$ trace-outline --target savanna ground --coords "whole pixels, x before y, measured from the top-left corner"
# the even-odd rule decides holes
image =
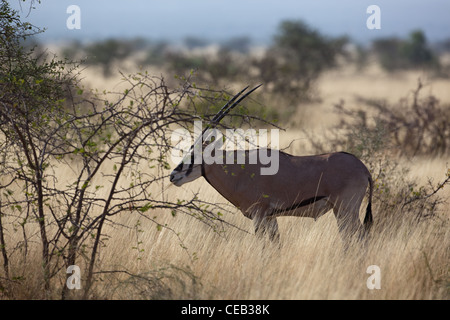
[[[373,209],[374,223],[367,248],[363,249],[360,243],[355,243],[344,253],[333,214],[329,212],[315,221],[311,219],[286,217],[278,218],[281,236],[281,246],[262,241],[254,236],[253,224],[236,209],[222,217],[224,221],[212,228],[195,218],[182,214],[173,214],[168,210],[153,210],[148,218],[125,213],[114,217],[116,223],[104,230],[104,239],[97,262],[103,272],[97,275],[89,298],[98,299],[449,299],[449,270],[450,244],[449,223],[450,211],[447,202],[438,202],[429,218],[421,211],[419,219],[414,207],[407,210],[400,201],[389,206],[385,205],[396,186],[406,180],[415,182],[419,186],[426,185],[431,178],[435,184],[445,179],[449,165],[447,156],[421,154],[414,156],[396,155],[384,160],[389,177],[384,179],[391,189],[383,194],[383,186],[378,187],[379,196],[374,198]],[[384,99],[394,104],[403,98],[411,98],[419,78],[426,84],[421,93],[425,96],[432,94],[444,104],[450,103],[449,79],[429,78],[424,73],[412,71],[387,73],[374,66],[361,70],[351,67],[325,72],[319,79],[317,89],[322,100],[299,105],[296,112],[280,134],[280,147],[295,155],[306,155],[317,151],[311,144],[311,135],[316,141],[338,136],[338,132],[330,130],[339,120],[333,106],[343,100],[349,108],[358,107],[358,97]],[[20,270],[21,275],[10,288],[17,299],[33,299],[42,296],[42,279],[39,261],[29,254],[25,262],[18,254],[10,259],[10,270]],[[177,199],[190,198],[195,193],[207,201],[226,205],[226,201],[202,178],[178,188],[171,186],[167,178],[163,191],[158,184],[152,194],[163,199]],[[120,75],[103,79],[93,66],[83,71],[82,76],[88,85],[100,89],[112,90],[121,87]],[[366,272],[371,265],[379,266],[381,274],[381,289],[369,289],[366,283],[371,274]],[[54,175],[70,179],[74,168],[57,168]],[[16,247],[20,246],[20,230],[8,234],[7,243],[14,243],[17,234]],[[450,193],[448,184],[437,193],[444,201],[449,199]],[[56,287],[64,286],[67,275],[62,268]],[[409,169],[403,172],[388,166],[395,162],[396,166]],[[71,298],[79,298],[78,290],[71,290]],[[57,297],[60,289],[56,289],[52,296]],[[84,266],[80,265],[82,280]]]

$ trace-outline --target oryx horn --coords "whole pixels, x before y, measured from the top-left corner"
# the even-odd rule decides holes
[[[246,87],[239,92],[222,107],[219,111],[212,119],[208,125],[203,129],[202,133],[197,139],[191,147],[192,148],[200,141],[202,141],[202,138],[205,139],[204,135],[207,130],[216,126],[225,116],[243,100],[248,96],[254,91],[259,88],[263,84],[260,84],[248,92],[236,101],[237,98],[245,91],[250,87],[248,86]]]
[[[262,84],[260,84],[248,92],[238,100],[236,101],[235,101],[244,91],[248,89],[249,86],[246,87],[238,93],[222,107],[219,111],[213,118],[210,125],[209,125],[203,130],[202,135],[211,127],[213,127],[217,124],[235,107],[248,96],[254,91],[259,88]]]

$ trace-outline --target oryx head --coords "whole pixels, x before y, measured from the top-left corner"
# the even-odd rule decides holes
[[[191,147],[183,159],[172,172],[170,176],[170,181],[177,186],[181,186],[185,183],[190,182],[202,176],[203,161],[202,156],[202,151],[205,146],[206,137],[204,136],[208,129],[212,129],[236,106],[244,99],[255,90],[261,86],[261,84],[248,92],[238,100],[236,100],[248,87],[245,88],[234,96],[232,99],[227,102],[213,118],[208,126],[203,130],[201,135],[197,139]]]
[[[179,186],[183,184],[194,180],[202,176],[202,172],[201,163],[196,163],[194,148],[195,143],[191,147],[188,153],[172,172],[170,176],[170,180],[174,185]]]

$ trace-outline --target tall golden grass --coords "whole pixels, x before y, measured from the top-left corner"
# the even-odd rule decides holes
[[[159,223],[167,224],[170,229],[158,230],[154,224],[141,218],[137,229],[116,233],[111,229],[111,241],[103,251],[100,263],[104,269],[117,270],[127,270],[130,274],[141,275],[150,279],[161,277],[160,285],[138,283],[136,278],[126,274],[115,275],[98,284],[99,298],[174,299],[448,299],[448,270],[450,235],[448,226],[449,210],[443,207],[438,218],[418,222],[411,216],[401,216],[402,208],[394,208],[396,225],[391,227],[377,220],[377,203],[374,207],[374,224],[367,248],[356,242],[348,249],[344,251],[334,216],[331,212],[318,219],[284,217],[278,218],[281,236],[281,246],[254,237],[252,223],[238,211],[223,218],[234,227],[224,225],[223,229],[213,230],[195,219],[182,215],[173,217],[167,212],[157,213]],[[200,179],[179,189],[169,188],[169,196],[183,198],[195,190],[209,201],[224,203],[224,199],[204,181]],[[381,289],[369,289],[367,283],[369,276],[368,267],[373,265],[379,266],[381,273]],[[137,224],[137,216],[122,216],[120,223],[131,226]],[[418,178],[433,172],[425,170],[415,172]],[[441,168],[445,171],[445,160],[440,161]],[[108,283],[109,290],[102,290],[104,283]]]
[[[281,236],[280,246],[255,238],[252,223],[236,209],[222,217],[227,223],[218,223],[218,228],[212,229],[195,218],[180,214],[173,217],[169,211],[153,211],[148,214],[164,227],[159,229],[152,220],[125,212],[116,218],[116,224],[106,228],[104,245],[101,249],[98,264],[103,273],[97,274],[91,297],[100,299],[449,299],[449,279],[450,238],[449,225],[450,209],[442,204],[437,217],[418,222],[413,217],[402,214],[401,208],[394,208],[390,214],[395,216],[396,225],[392,227],[379,221],[378,203],[373,204],[374,223],[367,246],[355,242],[348,250],[344,250],[333,214],[329,212],[315,221],[311,219],[287,217],[278,218]],[[318,88],[323,100],[307,106],[299,106],[298,118],[293,121],[285,132],[280,135],[282,148],[297,138],[288,151],[298,155],[306,154],[308,149],[301,129],[311,129],[319,135],[335,120],[329,110],[338,99],[347,99],[353,103],[355,96],[378,97],[395,100],[409,93],[415,86],[419,74],[410,72],[391,76],[370,69],[362,73],[354,71],[339,76],[334,71],[324,75],[320,80]],[[40,297],[40,267],[30,254],[25,262],[18,253],[11,261],[11,269],[28,270],[18,286],[13,286],[15,297],[29,299]],[[440,180],[447,169],[447,158],[420,157],[411,159],[403,158],[398,161],[410,168],[409,177],[425,184],[429,176]],[[179,188],[169,186],[163,196],[174,199],[186,197],[197,191],[203,200],[220,203],[227,203],[203,178]],[[381,289],[370,289],[366,283],[371,274],[366,271],[373,265],[380,267]],[[449,85],[449,81],[439,80],[431,83],[431,90],[444,101],[450,101],[450,94],[442,88]],[[89,81],[100,90],[105,82],[89,73]],[[61,276],[54,285],[57,289],[65,284],[67,274],[61,269]],[[449,189],[441,190],[443,197],[450,197]],[[61,168],[58,176],[68,175],[67,169]],[[73,298],[79,298],[77,290],[73,290]],[[14,233],[7,240],[14,243]],[[29,248],[38,251],[37,245]],[[155,194],[159,194],[160,189],[155,188]]]

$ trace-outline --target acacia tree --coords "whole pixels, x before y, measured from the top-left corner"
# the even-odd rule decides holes
[[[21,22],[20,18],[17,13],[11,9],[6,1],[2,1],[0,9],[0,23],[2,32],[0,34],[0,122],[2,135],[1,139],[2,153],[2,181],[0,188],[7,191],[2,195],[9,198],[14,192],[7,188],[19,180],[23,180],[25,197],[29,199],[34,195],[42,200],[44,191],[43,186],[44,178],[42,174],[45,168],[46,157],[40,153],[35,144],[30,143],[41,135],[43,130],[47,130],[48,114],[59,114],[64,88],[70,79],[62,64],[53,60],[46,62],[38,62],[39,58],[35,57],[32,50],[25,49],[22,45],[22,41],[41,31],[28,23]],[[44,204],[41,200],[32,211],[40,226],[40,234],[42,245],[42,255],[45,278],[49,278],[49,243],[45,227]],[[5,274],[9,273],[4,234],[4,226],[3,221],[0,225],[2,229],[1,246],[4,260]],[[58,143],[50,138],[46,143],[45,148],[58,148]],[[9,204],[8,200],[1,202],[2,209],[1,216],[5,215],[3,208]],[[17,202],[13,207],[18,210],[22,210],[21,202]],[[33,192],[28,192],[32,184],[34,188]],[[31,212],[27,210],[25,222]],[[47,281],[44,287],[49,287]]]
[[[64,111],[42,115],[29,112],[9,114],[2,109],[3,124],[2,131],[8,142],[2,149],[3,159],[3,189],[2,214],[11,221],[23,221],[23,244],[27,245],[31,236],[25,230],[25,225],[37,222],[40,232],[44,286],[45,291],[50,290],[51,281],[63,268],[80,263],[79,259],[83,257],[86,265],[84,294],[87,298],[94,279],[98,253],[103,242],[104,228],[107,223],[114,224],[113,217],[122,214],[137,214],[155,222],[159,228],[164,227],[149,215],[151,211],[165,209],[172,213],[181,212],[195,217],[213,227],[221,220],[219,211],[227,210],[214,204],[204,202],[195,195],[186,200],[153,197],[150,192],[155,184],[163,191],[169,167],[168,154],[171,149],[171,138],[172,126],[187,126],[200,117],[181,107],[182,102],[191,103],[203,99],[197,91],[197,99],[192,99],[192,88],[188,85],[172,90],[167,87],[163,79],[141,74],[127,78],[130,88],[119,94],[114,101],[97,98],[86,100],[80,90],[75,95],[65,100]],[[9,225],[2,224],[2,231],[13,227],[14,222]],[[62,287],[62,298],[67,296],[67,286]],[[66,177],[59,176],[62,169],[69,172]],[[42,122],[34,122],[37,116],[43,117]]]
[[[16,12],[11,11],[6,2],[2,2],[2,11],[10,15],[1,17],[2,28],[0,89],[0,237],[3,262],[3,294],[13,297],[8,288],[11,282],[17,284],[21,271],[14,269],[10,258],[20,250],[24,264],[30,254],[40,248],[44,298],[51,298],[58,287],[62,298],[67,298],[69,288],[60,279],[69,265],[83,265],[83,297],[88,298],[97,273],[103,269],[97,264],[99,252],[104,243],[105,227],[108,223],[120,228],[114,218],[121,214],[135,214],[151,220],[160,228],[165,227],[150,215],[150,211],[163,210],[173,214],[178,212],[190,215],[213,227],[224,222],[219,216],[228,208],[203,201],[195,194],[188,200],[172,199],[162,196],[152,196],[150,186],[158,188],[163,195],[169,167],[168,154],[171,149],[171,134],[173,129],[182,126],[188,129],[199,117],[195,112],[206,103],[222,103],[229,98],[224,92],[198,88],[187,78],[181,78],[180,87],[169,88],[162,77],[152,77],[145,72],[123,77],[129,88],[116,94],[95,95],[79,87],[74,71],[67,62],[54,59],[41,60],[20,46],[19,38],[37,32],[29,25],[21,22]],[[244,122],[251,117],[238,115]],[[201,117],[209,118],[208,112]]]

